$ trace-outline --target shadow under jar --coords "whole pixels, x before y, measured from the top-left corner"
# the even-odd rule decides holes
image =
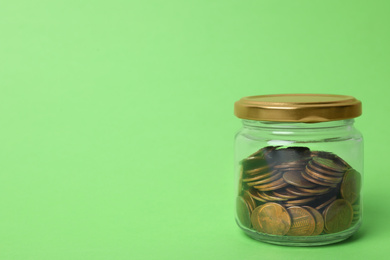
[[[235,136],[236,200],[236,222],[245,233],[254,239],[269,243],[293,246],[314,246],[340,242],[355,234],[361,225],[362,207],[362,197],[361,192],[363,168],[363,139],[361,134],[354,126],[354,118],[361,115],[361,102],[350,96],[309,94],[246,96],[235,103],[235,115],[242,119],[243,126]]]

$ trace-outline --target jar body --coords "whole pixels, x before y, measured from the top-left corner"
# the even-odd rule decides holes
[[[239,227],[252,238],[265,242],[284,245],[303,246],[312,246],[329,244],[341,241],[353,235],[360,228],[362,216],[362,204],[361,187],[363,172],[363,139],[361,133],[353,126],[354,119],[316,123],[292,123],[243,120],[243,126],[237,134],[235,140],[236,204],[236,221]]]

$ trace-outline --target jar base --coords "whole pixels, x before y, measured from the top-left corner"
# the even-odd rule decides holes
[[[336,233],[332,234],[327,234],[315,236],[283,236],[271,235],[257,232],[253,230],[241,226],[237,220],[238,226],[250,237],[256,240],[267,243],[271,244],[287,246],[319,246],[337,243],[346,240],[357,232],[361,225],[361,220],[348,229],[341,232]]]

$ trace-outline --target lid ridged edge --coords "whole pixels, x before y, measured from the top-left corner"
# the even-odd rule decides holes
[[[292,122],[303,122],[310,123],[332,121],[348,119],[357,117],[362,114],[362,107],[360,101],[351,96],[337,95],[311,94],[286,94],[284,95],[268,95],[244,97],[235,103],[234,110],[234,114],[238,117],[244,119],[263,121]],[[316,102],[315,99],[322,100]],[[290,99],[293,101],[288,101]]]

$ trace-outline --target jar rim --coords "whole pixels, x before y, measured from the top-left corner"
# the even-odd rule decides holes
[[[327,94],[278,94],[274,95],[263,95],[243,97],[239,101],[235,102],[234,113],[238,118],[260,121],[291,122],[300,122],[311,123],[333,121],[355,118],[362,114],[362,105],[360,101],[351,96]]]

